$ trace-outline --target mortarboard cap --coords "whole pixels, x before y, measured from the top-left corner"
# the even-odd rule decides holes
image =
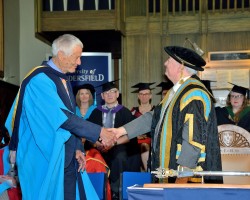
[[[88,84],[77,85],[79,86],[74,87],[74,89],[73,89],[75,96],[79,90],[82,89],[86,89],[90,90],[91,93],[94,98],[95,90],[93,85],[86,83]]]
[[[201,81],[205,86],[210,93],[213,94],[212,91],[211,86],[211,82],[215,82],[217,81],[205,80],[201,80]]]
[[[231,91],[239,93],[245,96],[246,96],[246,95],[249,91],[249,89],[241,86],[239,86],[235,84],[228,82],[228,83],[233,85],[233,89],[232,87]]]
[[[190,49],[184,47],[174,46],[166,46],[168,47],[164,47],[164,49],[168,55],[172,57],[174,59],[181,64],[183,63],[186,66],[190,68],[194,69],[198,71],[204,71],[203,67],[207,64],[206,63],[204,59],[194,51]]]
[[[173,87],[173,83],[171,81],[167,81],[165,82],[161,82],[161,83],[157,85],[157,87],[161,87],[162,88],[161,92],[160,92],[155,95],[161,95],[162,93],[162,91],[171,89]]]
[[[105,92],[114,88],[118,88],[116,84],[116,83],[119,79],[116,80],[107,82],[102,84],[96,87],[100,87],[101,85],[102,89],[102,92]]]
[[[170,81],[166,81],[168,82],[162,82],[156,86],[158,87],[162,87],[162,90],[168,90],[173,87],[173,83]]]
[[[151,88],[149,87],[155,83],[156,82],[151,83],[147,83],[139,82],[141,83],[137,83],[136,85],[131,86],[131,88],[139,88],[131,93],[137,93],[142,90],[147,90],[145,89],[151,90],[155,88]]]

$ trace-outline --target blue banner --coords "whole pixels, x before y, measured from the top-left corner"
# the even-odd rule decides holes
[[[111,65],[111,53],[92,53],[88,52],[86,53],[82,53],[81,61],[81,65],[78,66],[75,73],[68,74],[69,79],[71,82],[73,88],[76,86],[83,84],[88,83],[92,84],[95,88],[96,92],[97,104],[100,104],[102,100],[100,95],[101,91],[101,87],[97,87],[104,83],[113,80],[112,70]]]

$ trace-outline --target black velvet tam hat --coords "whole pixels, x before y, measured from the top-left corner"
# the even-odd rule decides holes
[[[118,88],[116,84],[116,83],[119,79],[116,80],[107,82],[98,86],[98,87],[102,86],[102,92],[105,92],[110,90],[114,88]]]
[[[235,84],[228,82],[229,83],[233,85],[233,88],[231,90],[232,92],[236,92],[241,94],[245,96],[246,96],[246,95],[249,91],[249,89],[241,86],[239,86]]]
[[[161,92],[160,92],[155,95],[161,95],[162,93],[162,91],[171,89],[173,87],[173,83],[171,81],[167,81],[165,82],[161,82],[161,83],[157,85],[157,87],[161,87],[162,88]]]
[[[206,63],[204,59],[194,51],[190,49],[182,47],[176,46],[166,46],[168,47],[164,47],[164,49],[168,55],[172,57],[174,59],[181,64],[183,64],[187,67],[194,69],[198,71],[204,71],[203,67],[207,64]]]
[[[94,86],[90,84],[86,83],[88,84],[77,85],[79,86],[74,87],[74,94],[76,95],[79,90],[82,89],[88,89],[91,93],[94,98],[95,91]]]
[[[131,88],[139,88],[131,93],[137,93],[142,90],[147,90],[145,89],[151,90],[155,88],[151,88],[149,87],[155,83],[156,82],[149,83],[145,83],[141,82],[135,85],[131,86]]]

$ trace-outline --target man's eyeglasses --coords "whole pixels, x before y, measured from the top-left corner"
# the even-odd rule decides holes
[[[139,96],[149,96],[151,94],[149,93],[144,93],[146,94],[140,93],[139,92]]]
[[[111,94],[115,94],[118,90],[114,89],[113,89],[103,92],[105,95]]]
[[[238,99],[243,97],[243,95],[230,95],[230,98]]]

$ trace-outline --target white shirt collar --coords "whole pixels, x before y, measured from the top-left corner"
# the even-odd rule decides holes
[[[188,76],[184,78],[178,81],[173,87],[174,92],[176,92],[178,90],[181,85],[180,81],[181,81],[181,80],[185,82],[187,79],[191,77],[192,76]]]

